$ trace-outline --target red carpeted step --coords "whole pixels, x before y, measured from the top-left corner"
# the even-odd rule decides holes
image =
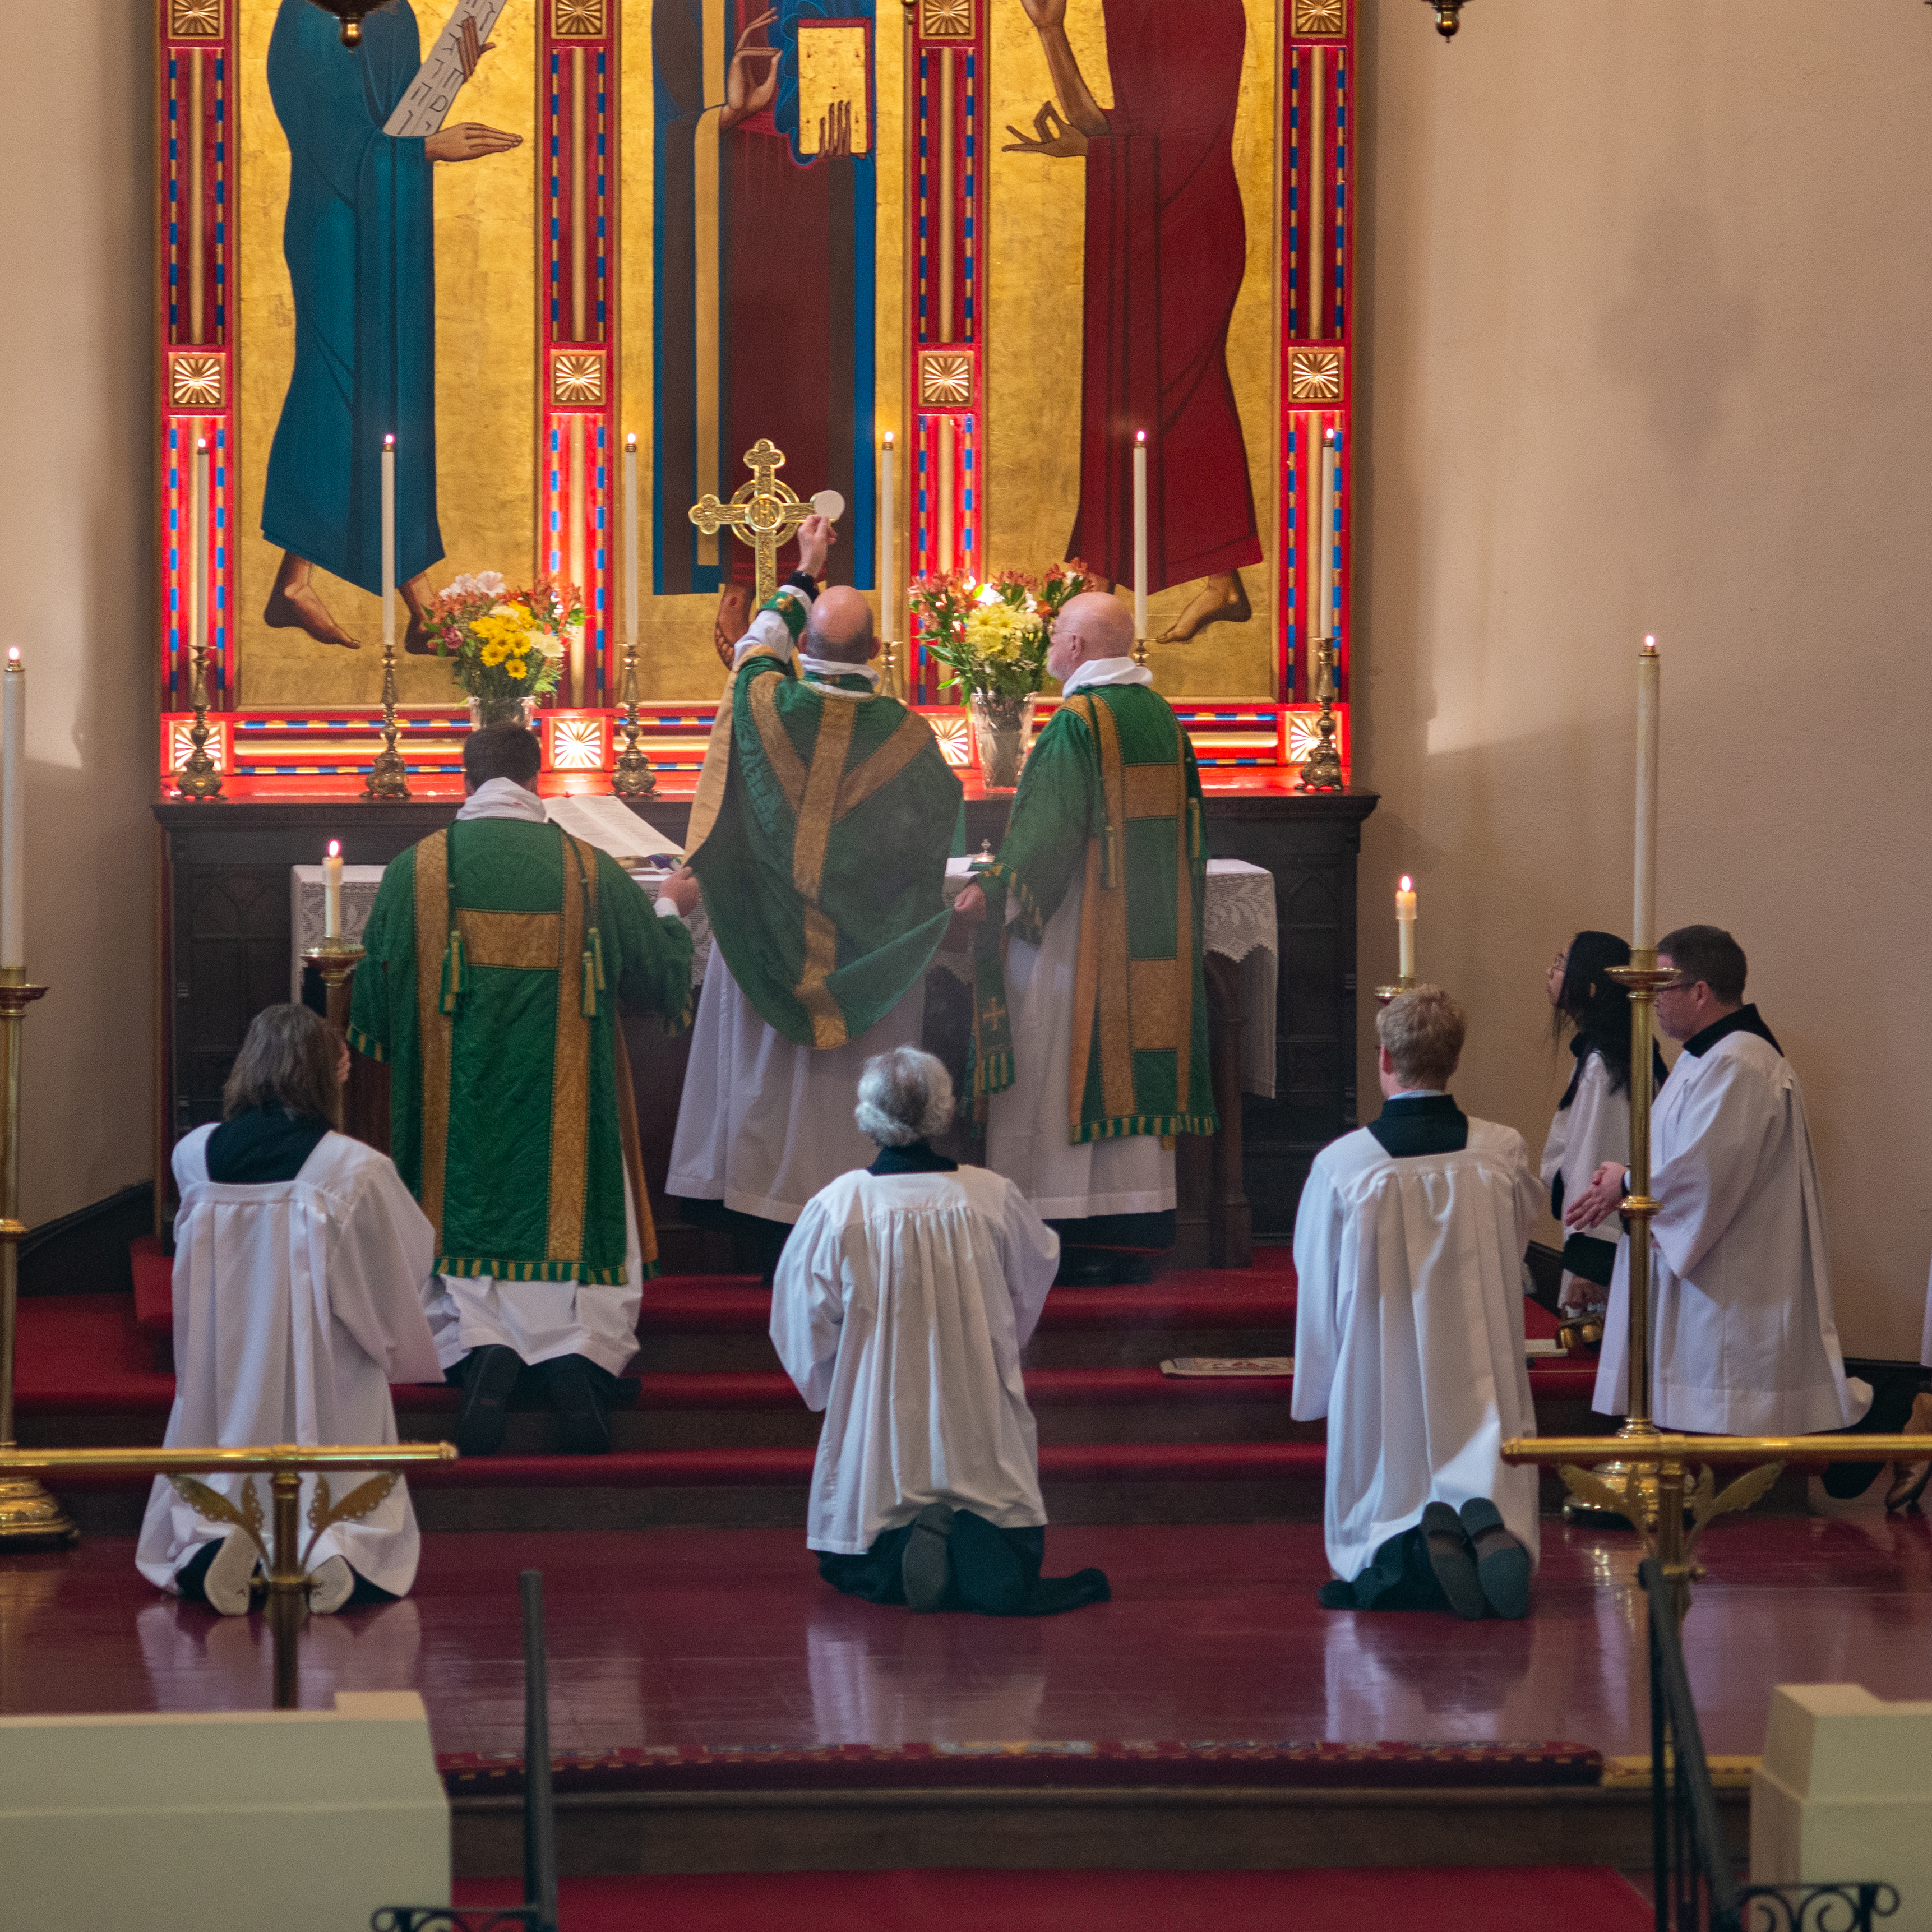
[[[173,1263],[156,1237],[144,1235],[130,1243],[130,1267],[133,1280],[136,1325],[142,1333],[158,1341],[171,1342],[172,1335],[172,1281]]]
[[[18,1304],[15,1386],[16,1411],[22,1415],[81,1412],[122,1414],[158,1410],[164,1415],[173,1400],[174,1376],[152,1366],[152,1345],[136,1325],[132,1298],[124,1294],[29,1296]]]

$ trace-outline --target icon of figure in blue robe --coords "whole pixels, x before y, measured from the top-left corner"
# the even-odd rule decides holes
[[[365,17],[360,48],[343,47],[337,20],[307,0],[282,0],[267,57],[269,93],[291,151],[284,244],[296,321],[293,370],[268,462],[262,514],[263,536],[285,551],[264,616],[270,628],[299,628],[320,642],[355,647],[358,644],[330,615],[311,579],[316,567],[376,595],[381,594],[380,457],[386,434],[396,436],[396,569],[411,619],[410,646],[418,649],[427,571],[444,555],[436,510],[432,162],[470,160],[520,146],[522,136],[465,122],[425,138],[390,137],[382,130],[422,64],[418,24],[408,0],[392,0]]]

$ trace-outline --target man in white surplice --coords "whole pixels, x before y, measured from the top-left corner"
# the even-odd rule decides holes
[[[952,1118],[952,1082],[940,1061],[916,1048],[898,1048],[868,1062],[859,1084],[856,1121],[878,1150],[871,1168],[845,1174],[815,1196],[800,1219],[778,1267],[772,1305],[771,1339],[808,1407],[825,1412],[808,1505],[807,1541],[826,1581],[850,1594],[924,1611],[958,1608],[996,1615],[1048,1615],[1107,1599],[1106,1578],[1093,1569],[1060,1580],[1040,1576],[1046,1516],[1039,1486],[1036,1431],[1018,1358],[1040,1317],[1058,1262],[1059,1242],[1009,1180],[935,1154],[930,1144]]]
[[[1735,939],[1718,927],[1681,927],[1659,941],[1658,966],[1678,976],[1656,995],[1658,1025],[1684,1047],[1659,1094],[1652,1116],[1652,1282],[1653,1418],[1664,1429],[1710,1433],[1796,1434],[1850,1428],[1872,1406],[1870,1385],[1846,1376],[1834,1315],[1821,1193],[1798,1078],[1755,1006],[1743,1004],[1747,960]],[[1620,1240],[1593,1405],[1600,1413],[1626,1413],[1629,1242]],[[1572,1228],[1613,1210],[1628,1190],[1624,1164],[1610,1161],[1564,1215]]]
[[[1324,1540],[1336,1580],[1323,1587],[1320,1600],[1330,1609],[1453,1609],[1464,1617],[1523,1616],[1538,1548],[1538,1472],[1502,1464],[1502,1442],[1535,1432],[1525,1359],[1521,1264],[1543,1198],[1522,1137],[1512,1128],[1464,1116],[1445,1090],[1459,1063],[1466,1027],[1461,1007],[1440,988],[1424,986],[1394,999],[1378,1015],[1378,1067],[1385,1104],[1377,1121],[1330,1144],[1316,1159],[1300,1197],[1294,1243],[1298,1286],[1292,1414],[1300,1420],[1328,1418]]]
[[[176,1388],[165,1445],[388,1444],[398,1441],[390,1382],[440,1381],[441,1373],[420,1299],[433,1274],[434,1234],[388,1156],[332,1129],[350,1056],[340,1036],[307,1007],[280,1004],[256,1015],[228,1079],[223,1123],[195,1130],[176,1145],[172,1163],[180,1198],[172,1288]],[[156,1478],[137,1546],[136,1564],[152,1582],[232,1616],[246,1612],[257,1555],[252,1539],[199,1516],[164,1478]],[[310,1608],[327,1613],[342,1608],[362,1582],[364,1595],[401,1596],[412,1584],[418,1562],[419,1532],[400,1479],[371,1512],[324,1531],[308,1550]],[[241,1498],[247,1476],[211,1474],[201,1479],[233,1501]],[[332,1494],[344,1498],[373,1472],[330,1471]],[[316,1478],[304,1476],[302,1507],[308,1509]],[[266,1478],[254,1478],[264,1504]]]

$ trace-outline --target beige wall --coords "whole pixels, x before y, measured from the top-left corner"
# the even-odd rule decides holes
[[[22,1149],[23,1214],[36,1224],[98,1199],[151,1174],[153,830],[147,809],[154,764],[150,400],[152,7],[139,0],[67,0],[33,11],[31,30],[10,34],[0,71],[0,416],[6,459],[0,477],[0,646],[18,644],[29,664],[27,885],[29,977],[52,988],[26,1023]]]
[[[1842,1331],[1853,1350],[1916,1355],[1932,1250],[1932,1107],[1927,726],[1932,706],[1932,244],[1926,198],[1932,175],[1932,12],[1907,0],[1868,0],[1834,18],[1805,0],[1471,0],[1460,38],[1445,47],[1414,0],[1366,0],[1360,334],[1368,414],[1367,542],[1359,551],[1358,782],[1384,794],[1364,836],[1364,982],[1393,972],[1387,890],[1406,868],[1420,888],[1420,965],[1468,1003],[1473,1036],[1460,1090],[1472,1111],[1515,1124],[1539,1148],[1562,1076],[1546,1046],[1544,964],[1579,926],[1629,931],[1635,646],[1652,629],[1666,649],[1660,919],[1725,924],[1750,955],[1750,988],[1802,1076],[1823,1177]]]

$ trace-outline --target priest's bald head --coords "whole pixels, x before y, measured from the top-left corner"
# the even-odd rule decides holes
[[[1083,663],[1130,656],[1134,643],[1132,616],[1130,608],[1110,593],[1090,591],[1075,596],[1063,608],[1052,628],[1046,665],[1050,675],[1063,682]]]
[[[808,616],[803,641],[804,652],[816,658],[856,665],[866,664],[879,650],[870,608],[862,594],[848,585],[828,586],[816,599]]]

